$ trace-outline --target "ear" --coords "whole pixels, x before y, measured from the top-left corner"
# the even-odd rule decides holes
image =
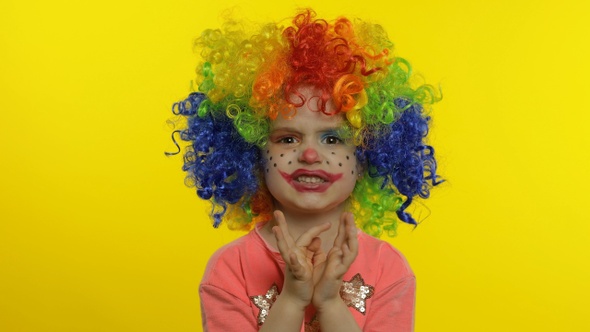
[[[356,152],[355,150],[355,155],[357,163],[356,162],[357,181],[361,179],[364,175],[365,170],[369,169],[368,168],[368,163],[366,157],[365,159],[364,151],[359,147],[358,146]]]
[[[361,180],[363,178],[364,174],[364,172],[366,168],[364,164],[357,160],[356,171],[357,177],[357,181]]]

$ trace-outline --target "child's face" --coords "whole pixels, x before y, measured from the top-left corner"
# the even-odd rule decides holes
[[[308,102],[301,107],[297,108],[297,113],[292,119],[286,119],[280,115],[271,124],[271,130],[267,146],[263,150],[263,157],[266,163],[264,169],[265,180],[268,188],[275,200],[276,208],[285,211],[304,213],[316,213],[325,212],[341,206],[350,195],[355,186],[359,170],[354,146],[346,142],[342,134],[341,128],[344,120],[341,114],[330,116],[318,111],[310,110],[309,105],[314,105],[315,97],[309,102],[310,98],[320,93],[310,88],[302,88],[299,92],[303,94]],[[328,102],[327,111],[331,111],[332,104]]]

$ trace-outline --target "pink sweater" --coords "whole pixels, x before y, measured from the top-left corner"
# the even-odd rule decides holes
[[[264,322],[269,310],[282,289],[285,265],[278,251],[269,246],[258,233],[259,224],[257,229],[218,250],[210,259],[200,286],[203,330],[212,332],[257,331]],[[340,294],[352,313],[356,321],[363,331],[386,331],[390,332],[413,331],[414,306],[415,302],[415,278],[405,258],[389,244],[359,231],[359,252],[355,261],[344,276]],[[319,323],[315,316],[315,310],[311,306],[306,310],[305,321],[300,331],[319,331]]]

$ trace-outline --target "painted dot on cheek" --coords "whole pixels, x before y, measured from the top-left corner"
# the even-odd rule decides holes
[[[332,155],[335,155],[335,152],[331,152]]]
[[[329,161],[327,161],[326,162],[329,166]]]
[[[272,155],[269,160],[272,160],[273,159]]]
[[[349,160],[349,156],[346,156],[346,159]]]
[[[339,163],[339,166],[342,167],[342,163]]]
[[[274,163],[274,167],[278,166],[276,165],[278,164]]]
[[[283,157],[284,155],[285,154],[280,154],[280,157]]]
[[[289,161],[288,164],[292,164],[292,161]]]

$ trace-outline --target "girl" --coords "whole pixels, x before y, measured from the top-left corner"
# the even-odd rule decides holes
[[[429,85],[410,86],[411,69],[407,61],[391,56],[392,43],[379,25],[340,18],[332,22],[316,19],[313,11],[305,10],[294,17],[290,26],[284,28],[275,24],[264,25],[256,34],[247,35],[238,23],[228,21],[222,30],[206,30],[194,44],[202,59],[197,70],[197,91],[173,106],[173,113],[187,118],[187,129],[174,131],[184,140],[191,142],[184,155],[188,184],[196,186],[198,196],[211,202],[214,228],[225,222],[231,229],[251,230],[247,235],[218,250],[210,260],[200,287],[204,331],[410,331],[413,327],[415,277],[403,256],[387,243],[376,239],[383,233],[394,236],[398,220],[416,226],[416,222],[406,210],[415,196],[428,197],[431,186],[438,184],[433,148],[423,142],[428,130],[429,117],[424,115],[424,108],[436,100],[434,89]]]

